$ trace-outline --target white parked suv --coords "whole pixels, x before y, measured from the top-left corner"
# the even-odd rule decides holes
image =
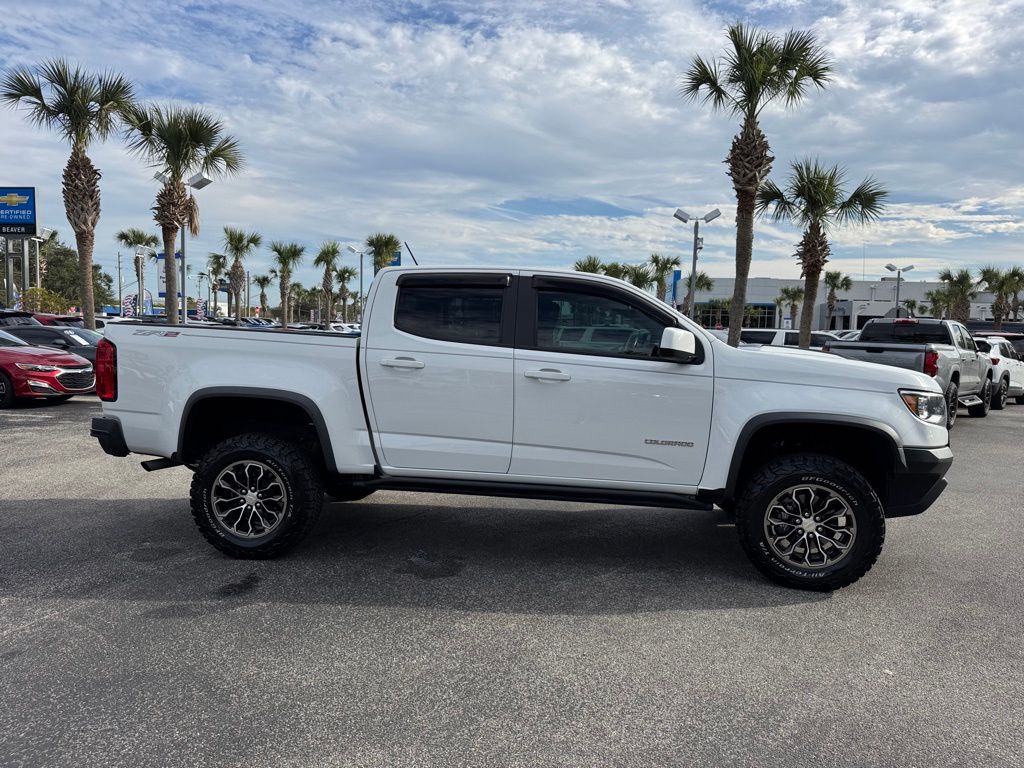
[[[994,386],[992,394],[991,407],[998,410],[1004,408],[1008,399],[1012,397],[1020,404],[1024,404],[1024,363],[1011,343],[1004,338],[996,336],[986,336],[974,338],[979,350],[989,356],[992,365]]]
[[[321,510],[325,493],[338,501],[356,501],[382,489],[581,501],[711,511],[715,505],[734,515],[742,546],[757,568],[781,584],[818,591],[842,587],[865,575],[880,554],[888,518],[922,513],[941,494],[951,461],[943,393],[935,381],[924,373],[766,347],[734,349],[645,292],[606,276],[529,269],[392,268],[378,272],[370,289],[361,337],[306,331],[130,324],[111,325],[97,349],[97,389],[104,415],[93,420],[92,433],[110,455],[146,454],[159,457],[142,463],[148,470],[183,465],[193,470],[190,508],[201,533],[217,549],[236,558],[267,558],[283,553],[308,533]]]
[[[755,328],[746,328],[741,331],[741,341],[750,344],[759,344],[775,346],[799,347],[799,330],[787,329]],[[837,336],[831,332],[821,331],[811,331],[810,349],[820,349],[831,341],[839,340]]]

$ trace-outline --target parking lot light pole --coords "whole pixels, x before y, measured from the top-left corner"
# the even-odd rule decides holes
[[[692,320],[695,313],[696,297],[696,280],[698,252],[703,248],[703,242],[699,235],[699,225],[701,221],[708,223],[721,215],[720,210],[716,208],[702,217],[694,218],[692,263],[688,289],[690,300],[689,314]],[[681,209],[676,209],[673,217],[687,224],[692,216]]]
[[[359,298],[359,320],[361,326],[363,317],[363,305],[364,301],[363,296],[363,262],[366,251],[357,249],[351,245],[347,246],[347,250],[354,254],[358,254],[360,259],[359,266],[360,287]]]
[[[895,305],[898,313],[899,306],[900,286],[903,273],[910,271],[914,269],[914,265],[910,265],[905,267],[898,267],[891,263],[884,266],[888,270],[897,273],[896,286]]]

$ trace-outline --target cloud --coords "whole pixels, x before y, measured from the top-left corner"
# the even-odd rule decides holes
[[[256,228],[270,239],[296,239],[313,251],[326,237],[354,243],[375,230],[393,231],[411,244],[422,262],[567,265],[589,253],[608,260],[640,260],[653,251],[689,256],[691,231],[671,218],[673,208],[722,209],[723,217],[705,228],[704,266],[720,277],[732,272],[735,204],[722,161],[736,128],[735,119],[680,100],[677,80],[694,54],[713,55],[722,49],[724,26],[739,16],[776,30],[811,27],[835,56],[836,82],[795,110],[772,107],[762,115],[781,178],[793,158],[810,155],[847,166],[851,180],[874,174],[892,190],[892,204],[879,224],[835,232],[834,261],[859,265],[866,244],[886,252],[881,261],[927,257],[939,265],[1019,259],[1024,206],[1019,69],[1022,2],[926,2],[922,0],[819,3],[765,0],[738,6],[655,0],[558,4],[535,2],[280,2],[243,0],[228,3],[39,0],[7,9],[2,64],[35,62],[58,51],[92,69],[119,68],[136,80],[145,99],[195,102],[221,115],[250,158],[244,177],[219,181],[199,194],[203,232],[189,247],[197,259],[217,249],[223,224]],[[114,231],[150,223],[155,186],[151,174],[114,143],[92,152],[105,177],[97,256],[110,269],[115,256]],[[60,203],[60,173],[67,154],[56,138],[31,129],[17,113],[0,111],[0,160],[12,182],[39,185],[46,219],[68,233]],[[757,224],[755,274],[799,275],[792,253],[799,234],[793,227]],[[265,250],[252,259],[253,271],[270,265]],[[308,264],[297,275],[305,284],[318,279]]]

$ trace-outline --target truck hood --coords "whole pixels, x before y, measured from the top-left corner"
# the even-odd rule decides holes
[[[933,378],[921,373],[883,365],[846,359],[823,352],[770,346],[734,348],[715,338],[713,344],[716,377],[841,389],[881,392],[893,392],[901,388],[941,392],[941,388]]]

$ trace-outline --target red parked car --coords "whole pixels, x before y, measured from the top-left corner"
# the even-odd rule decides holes
[[[52,349],[32,346],[4,331],[0,331],[0,408],[9,407],[16,398],[46,398],[65,400],[77,394],[87,394],[93,392],[95,387],[95,377],[92,365],[86,360],[76,355]]]

